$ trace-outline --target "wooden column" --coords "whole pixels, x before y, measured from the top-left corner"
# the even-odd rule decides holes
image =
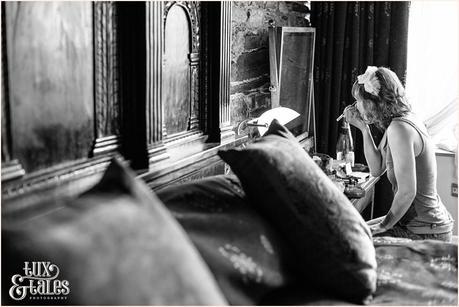
[[[5,3],[2,1],[1,15],[2,59],[2,64],[1,101],[1,142],[2,146],[1,159],[2,164],[1,167],[1,181],[3,182],[24,176],[25,172],[18,160],[13,158],[11,133],[10,118],[10,104],[8,86],[8,70],[6,34],[6,28]]]
[[[191,52],[189,56],[190,64],[191,91],[190,95],[191,99],[190,118],[188,130],[194,130],[199,129],[204,132],[202,123],[200,120],[200,114],[204,113],[204,108],[202,107],[203,101],[201,101],[201,91],[203,90],[200,85],[202,73],[201,57],[203,49],[201,45],[202,25],[201,18],[202,4],[198,1],[185,2],[185,8],[187,11],[190,19],[191,35]]]
[[[190,97],[191,97],[190,115],[188,127],[188,130],[194,130],[200,128],[199,115],[200,110],[199,105],[199,53],[194,52],[189,55],[190,61],[190,67],[191,89]]]
[[[116,151],[120,145],[120,116],[121,112],[119,96],[119,78],[117,40],[117,8],[113,2],[94,2],[93,6],[94,26],[94,46],[95,82],[94,86],[95,92],[95,134],[96,138],[94,142],[92,154],[95,155]]]
[[[231,2],[221,2],[221,23],[220,34],[221,38],[220,45],[220,76],[219,93],[220,115],[220,139],[221,143],[229,142],[235,139],[235,133],[230,123],[230,87],[231,41]]]
[[[147,51],[146,84],[146,112],[147,120],[146,124],[147,134],[147,146],[149,163],[150,165],[156,162],[160,161],[169,157],[163,142],[163,118],[162,95],[162,54],[164,42],[163,32],[163,16],[164,4],[162,1],[146,2],[146,47]]]

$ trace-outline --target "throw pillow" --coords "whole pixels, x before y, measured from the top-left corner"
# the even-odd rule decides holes
[[[232,305],[251,305],[270,304],[270,294],[286,286],[292,281],[293,265],[292,253],[284,241],[268,222],[249,203],[239,181],[235,176],[227,175],[218,175],[171,186],[157,191],[158,196],[184,228],[213,273],[217,282],[228,301]]]
[[[76,199],[63,203],[55,209],[36,216],[32,219],[2,226],[2,260],[3,276],[8,276],[3,281],[4,303],[13,304],[21,303],[25,304],[122,305],[225,305],[226,302],[208,268],[183,230],[161,202],[141,180],[136,179],[133,173],[117,161],[113,160],[99,183],[93,188]],[[56,265],[59,272],[57,279],[69,281],[69,295],[49,295],[29,292],[23,301],[15,301],[7,294],[13,285],[11,279],[14,274],[25,275],[24,269],[26,260],[31,268],[33,261],[45,261]],[[25,277],[24,283],[39,282]],[[12,296],[17,296],[22,293],[16,292]]]
[[[301,270],[307,280],[322,290],[353,302],[362,303],[376,290],[376,268],[375,251],[372,243],[371,234],[366,224],[358,212],[344,195],[312,160],[287,129],[274,120],[263,138],[258,139],[242,149],[231,149],[219,152],[220,157],[229,164],[240,180],[244,189],[254,206],[264,213],[286,238],[294,249],[298,260],[298,269]]]

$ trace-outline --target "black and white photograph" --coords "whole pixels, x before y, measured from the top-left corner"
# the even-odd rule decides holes
[[[161,306],[338,306],[343,305],[458,306],[458,74],[459,2],[454,0],[415,0],[411,1],[1,1],[1,305],[62,306],[66,305]]]

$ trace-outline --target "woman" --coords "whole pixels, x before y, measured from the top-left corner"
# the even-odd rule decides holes
[[[437,176],[435,150],[424,125],[416,119],[406,98],[404,89],[399,79],[393,71],[383,67],[369,66],[364,74],[359,76],[352,89],[352,94],[357,102],[352,106],[348,106],[344,112],[345,119],[362,132],[364,143],[364,154],[372,176],[379,176],[386,171],[394,192],[394,197],[389,211],[385,216],[368,222],[373,235],[380,235],[400,237],[407,237],[413,239],[436,239],[446,241],[451,241],[453,220],[440,199],[436,189],[436,180]],[[375,146],[368,124],[374,124],[384,130],[384,135],[378,147]]]

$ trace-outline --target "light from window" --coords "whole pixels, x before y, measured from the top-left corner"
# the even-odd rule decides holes
[[[457,118],[458,98],[458,1],[411,1],[408,34],[408,55],[406,89],[408,98],[415,112],[425,123],[431,136],[440,148],[451,150],[457,150],[457,133],[459,133]]]

